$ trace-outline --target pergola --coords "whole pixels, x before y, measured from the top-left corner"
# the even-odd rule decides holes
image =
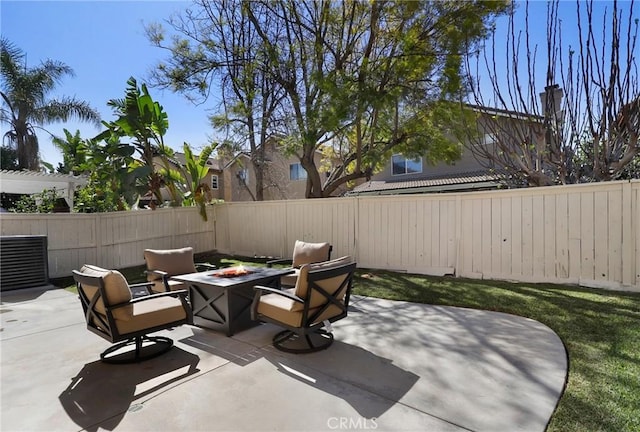
[[[11,194],[32,194],[39,193],[46,189],[55,189],[60,197],[65,199],[70,208],[73,208],[74,202],[74,192],[77,187],[87,184],[87,178],[83,176],[77,176],[62,174],[49,174],[32,171],[18,171],[0,170],[0,192]]]

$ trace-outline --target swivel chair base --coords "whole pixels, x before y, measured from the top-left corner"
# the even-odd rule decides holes
[[[311,353],[327,349],[333,342],[334,338],[333,334],[323,329],[303,335],[300,335],[293,331],[289,330],[285,330],[278,333],[273,337],[273,344],[276,349],[285,352],[298,354]]]
[[[100,355],[101,360],[106,363],[119,364],[133,363],[148,360],[163,354],[170,350],[173,345],[173,340],[169,338],[161,336],[139,336],[116,344],[110,347]],[[134,349],[124,349],[132,346]],[[144,345],[145,342],[149,342],[149,344]]]

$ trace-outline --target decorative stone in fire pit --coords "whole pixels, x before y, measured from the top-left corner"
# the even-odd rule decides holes
[[[234,277],[246,275],[254,273],[256,271],[240,266],[232,267],[228,268],[212,273],[212,276],[219,277]]]

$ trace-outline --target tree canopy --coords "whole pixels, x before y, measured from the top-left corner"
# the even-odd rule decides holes
[[[154,43],[170,50],[171,58],[157,66],[156,84],[205,99],[222,83],[232,82],[233,103],[222,105],[224,118],[239,117],[264,126],[252,131],[245,124],[244,133],[281,137],[282,150],[297,157],[307,173],[306,197],[326,197],[336,193],[350,181],[370,177],[392,153],[400,152],[408,156],[426,155],[430,161],[453,160],[459,156],[460,148],[450,138],[459,132],[455,127],[463,112],[454,102],[466,89],[461,73],[464,56],[489,34],[495,18],[506,11],[507,2],[357,1],[264,1],[224,0],[211,7],[209,1],[199,0],[186,13],[168,22],[178,34],[167,44],[161,26],[148,27],[149,35]],[[328,177],[321,176],[314,156],[321,151],[331,170]],[[229,35],[246,43],[229,44]],[[236,34],[230,34],[228,25],[235,25]]]

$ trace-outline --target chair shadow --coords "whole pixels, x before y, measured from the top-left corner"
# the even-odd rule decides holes
[[[391,359],[384,358],[355,345],[335,341],[329,349],[308,355],[282,354],[274,350],[264,357],[278,368],[279,372],[341,399],[350,404],[363,418],[372,419],[380,417],[388,410],[398,403],[420,378],[420,376],[394,365]]]
[[[328,349],[310,354],[289,354],[276,350],[271,344],[271,337],[280,329],[276,327],[270,328],[258,327],[253,330],[262,332],[263,346],[250,345],[234,339],[216,335],[205,331],[195,333],[191,336],[180,340],[180,342],[223,358],[242,367],[248,366],[257,360],[264,359],[273,364],[280,373],[346,401],[364,418],[377,418],[397,403],[414,385],[421,377],[394,364],[392,360],[377,355],[363,348],[336,340]],[[363,398],[363,392],[369,395]]]
[[[133,408],[132,403],[199,371],[197,367],[200,360],[198,356],[174,346],[170,351],[159,357],[138,363],[120,365],[108,364],[98,361],[86,364],[71,381],[67,388],[59,396],[59,400],[69,417],[84,430],[94,432],[99,429],[114,430],[129,410]]]

